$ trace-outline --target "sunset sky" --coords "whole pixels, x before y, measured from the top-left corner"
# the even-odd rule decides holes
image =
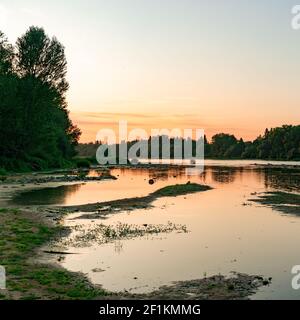
[[[300,32],[291,28],[291,8],[300,1],[294,0],[97,0],[26,0],[0,0],[0,28],[12,43],[32,25],[42,26],[50,36],[54,35],[65,45],[68,64],[68,78],[70,85],[68,100],[72,118],[83,131],[81,142],[94,141],[98,130],[105,127],[114,128],[119,120],[128,120],[130,127],[153,128],[204,128],[209,137],[218,132],[227,132],[246,139],[253,139],[267,127],[300,123]]]

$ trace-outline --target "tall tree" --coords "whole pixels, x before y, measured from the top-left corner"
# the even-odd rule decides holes
[[[212,137],[211,154],[212,157],[224,157],[227,155],[225,155],[228,149],[233,146],[237,144],[237,139],[233,135],[222,133],[218,134],[217,134]]]
[[[74,155],[76,145],[80,136],[81,132],[72,122],[69,116],[65,95],[69,85],[66,80],[67,64],[63,46],[54,38],[50,39],[42,28],[32,27],[18,40],[15,48],[9,45],[4,35],[0,33],[0,165],[11,169],[28,168],[37,169],[60,166]]]
[[[2,75],[7,74],[12,72],[14,55],[13,46],[10,44],[9,44],[7,39],[3,33],[3,32],[0,31],[0,75]]]
[[[55,37],[51,39],[46,35],[43,28],[35,27],[30,27],[28,31],[23,36],[18,39],[16,44],[17,50],[17,61],[18,71],[21,76],[32,76],[47,84],[52,88],[56,89],[62,97],[68,89],[69,86],[66,80],[67,68],[67,63],[63,46]]]
[[[32,26],[23,36],[18,39],[16,44],[17,50],[17,70],[22,78],[31,77],[38,79],[44,84],[48,85],[50,89],[57,93],[54,98],[57,102],[58,106],[64,114],[64,120],[65,132],[72,146],[77,145],[81,132],[78,127],[74,125],[69,117],[65,95],[65,94],[69,87],[69,85],[66,79],[67,69],[67,62],[63,45],[54,37],[51,39],[47,36],[43,28],[36,27]],[[67,149],[65,145],[64,150]]]

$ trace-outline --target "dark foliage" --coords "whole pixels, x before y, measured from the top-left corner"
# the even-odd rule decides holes
[[[242,138],[239,140],[233,135],[222,133],[214,135],[211,142],[208,142],[207,137],[204,138],[205,158],[224,159],[253,159],[276,160],[300,160],[300,126],[283,125],[282,127],[274,128],[270,130],[266,129],[265,134],[252,141],[244,142]],[[79,144],[77,148],[79,155],[87,157],[94,157],[101,142],[95,142],[97,143]],[[183,146],[184,142],[182,139],[170,139],[165,136],[164,138],[169,140],[170,146],[170,157],[174,159],[174,149],[175,141],[181,141],[182,146],[182,150],[184,150]],[[164,158],[161,151],[162,139],[164,137],[152,137],[147,141],[149,153],[149,158],[151,155],[151,140],[158,139],[160,144],[159,157]],[[127,142],[127,149],[130,149],[137,141]],[[195,150],[196,142],[192,140],[193,148],[193,156],[195,156]],[[117,151],[119,147],[117,144]]]
[[[254,159],[277,160],[300,160],[300,126],[285,125],[277,128],[273,128],[270,130],[266,129],[264,135],[259,137],[252,142],[245,142],[242,140],[237,140],[234,136],[227,134],[218,134],[213,137],[211,144],[206,143],[205,152],[206,157],[230,159]]]
[[[66,79],[67,65],[63,47],[55,38],[51,39],[47,36],[42,28],[32,27],[23,36],[18,39],[15,47],[9,44],[3,34],[0,31],[0,166],[9,170],[37,170],[63,166],[75,155],[75,147],[78,142],[81,132],[71,121],[68,114],[65,96],[68,86]]]

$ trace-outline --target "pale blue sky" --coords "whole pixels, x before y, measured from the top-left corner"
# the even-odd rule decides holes
[[[183,116],[187,124],[194,125],[193,120],[209,132],[222,131],[231,131],[241,136],[252,137],[261,132],[262,128],[288,123],[299,123],[300,43],[300,32],[291,28],[291,8],[298,0],[100,0],[39,0],[0,0],[0,28],[13,43],[30,25],[43,26],[49,35],[55,35],[65,45],[69,68],[68,78],[71,86],[68,96],[69,106],[75,118],[80,120],[87,129],[87,134],[94,135],[92,125],[97,119],[95,113],[111,113],[150,114],[155,118],[160,112],[166,120],[169,115]],[[82,111],[93,113],[93,117],[83,119]]]

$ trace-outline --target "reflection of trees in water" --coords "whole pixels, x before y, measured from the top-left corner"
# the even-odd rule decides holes
[[[186,174],[184,169],[180,169],[172,168],[173,169],[159,170],[150,170],[149,173],[149,177],[152,178],[159,180],[167,180],[170,178],[179,178],[185,176]]]
[[[13,203],[19,205],[47,205],[60,204],[64,204],[66,199],[71,195],[77,192],[81,188],[82,184],[77,184],[75,185],[71,185],[61,186],[53,188],[46,188],[42,189],[34,190],[18,193],[12,200]]]
[[[268,168],[266,169],[262,169],[262,174],[264,175],[265,187],[267,188],[271,188],[283,190],[296,191],[300,191],[300,170],[298,169],[274,168]]]
[[[201,173],[200,173],[198,177],[204,182],[202,183],[206,183],[208,172],[205,168],[204,171]],[[190,176],[193,177],[195,176]]]
[[[181,169],[171,168],[167,170],[159,170],[161,171],[154,170],[149,172],[149,177],[154,178],[160,180],[166,180],[170,178],[183,178],[190,179],[197,178],[204,183],[206,182],[209,174],[211,174],[212,180],[219,183],[233,183],[237,176],[241,176],[244,171],[244,167],[205,167],[204,171],[196,175],[192,174],[189,175],[185,169]]]
[[[167,180],[171,178],[183,180],[183,178],[187,180],[191,179],[196,177],[204,181],[206,180],[206,176],[207,172],[205,171],[195,175],[194,173],[190,173],[184,168],[169,168],[171,169],[163,170],[154,170],[149,171],[149,178],[155,179],[158,180]]]
[[[166,181],[173,178],[181,180],[191,180],[196,178],[205,183],[211,178],[212,182],[224,184],[232,183],[239,177],[246,174],[250,174],[260,183],[264,184],[266,188],[271,188],[285,190],[291,190],[300,191],[300,170],[295,168],[264,168],[248,167],[210,166],[206,166],[204,172],[198,175],[187,175],[185,168],[179,168],[173,167],[161,169],[157,168],[144,168],[127,169],[129,168],[120,169],[121,174],[126,176],[127,172],[132,176],[143,176],[158,180]]]
[[[238,175],[242,175],[244,171],[244,168],[242,167],[213,167],[215,168],[210,168],[212,179],[215,182],[222,183],[226,184],[234,182]]]
[[[166,181],[170,179],[187,180],[195,178],[195,177],[205,181],[206,179],[207,172],[203,172],[195,175],[193,171],[190,175],[186,168],[179,167],[169,167],[161,168],[157,167],[141,168],[136,167],[130,168],[124,168],[116,169],[119,171],[112,171],[111,174],[117,176],[130,176],[145,177],[145,178],[163,181]]]

